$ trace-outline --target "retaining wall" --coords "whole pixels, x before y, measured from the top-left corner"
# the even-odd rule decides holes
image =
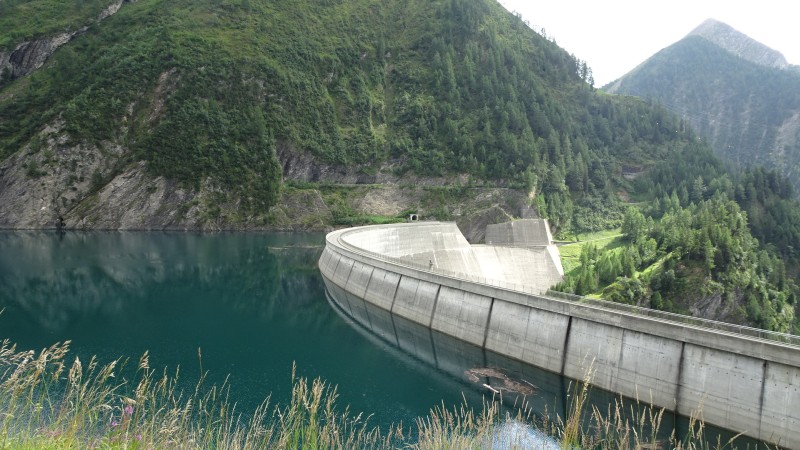
[[[342,238],[348,229],[329,233],[319,266],[328,287],[347,299],[351,314],[364,324],[373,320],[390,321],[399,346],[428,358],[435,364],[436,354],[429,342],[418,342],[412,333],[405,333],[401,321],[392,321],[388,313],[500,354],[571,378],[582,379],[592,370],[592,383],[598,387],[683,414],[700,416],[709,423],[789,448],[800,448],[800,346],[609,309],[603,307],[519,292],[439,274],[364,252]]]

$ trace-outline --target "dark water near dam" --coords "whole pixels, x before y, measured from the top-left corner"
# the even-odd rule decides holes
[[[150,367],[180,368],[187,389],[193,387],[201,372],[198,348],[202,354],[202,370],[209,372],[209,381],[220,384],[229,376],[232,398],[241,410],[253,409],[270,394],[272,404],[289,402],[293,364],[301,377],[320,378],[338,387],[340,407],[372,415],[369,423],[383,427],[393,423],[411,424],[415,418],[442,404],[449,408],[467,403],[476,408],[492,394],[485,385],[505,389],[504,401],[509,406],[523,397],[536,413],[568,414],[574,383],[554,374],[515,362],[410,324],[394,322],[394,336],[362,326],[337,305],[335,289],[328,295],[316,264],[324,245],[324,234],[256,233],[64,232],[0,231],[0,340],[9,339],[21,349],[40,349],[70,339],[73,354],[85,358],[96,354],[104,363],[123,356],[135,361],[146,351],[150,351]],[[603,412],[616,399],[613,394],[593,390],[589,400]],[[688,428],[687,419],[665,414],[662,433]],[[736,444],[755,448],[756,442],[740,439]],[[722,431],[723,442],[733,435]]]

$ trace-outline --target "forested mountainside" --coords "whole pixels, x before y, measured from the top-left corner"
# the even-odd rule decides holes
[[[606,257],[631,249],[624,269],[601,277],[592,269],[604,254],[588,255],[578,276],[570,275],[562,288],[570,292],[599,293],[618,300],[682,311],[699,301],[719,300],[726,308],[697,310],[695,314],[788,331],[794,322],[795,288],[792,265],[798,237],[796,204],[783,178],[762,170],[744,174],[729,173],[682,119],[661,107],[633,98],[606,95],[591,88],[591,69],[491,0],[276,0],[174,0],[102,1],[13,0],[2,2],[0,36],[0,228],[50,228],[56,216],[64,217],[68,228],[213,229],[310,229],[395,219],[414,211],[428,218],[456,220],[463,228],[509,218],[528,208],[547,218],[560,236],[624,226],[629,239]]]
[[[764,166],[776,170],[790,180],[796,191],[800,186],[800,87],[800,73],[795,66],[789,66],[781,54],[718,22],[708,21],[680,41],[654,55],[631,72],[604,88],[607,92],[637,96],[660,103],[687,120],[700,135],[707,139],[717,154],[744,167]]]
[[[277,218],[269,209],[280,201],[281,174],[294,181],[338,181],[336,174],[355,172],[344,179],[369,182],[409,174],[426,177],[460,173],[478,180],[502,180],[505,186],[530,186],[544,195],[558,227],[573,217],[565,180],[576,193],[600,194],[609,188],[623,164],[641,166],[663,157],[687,140],[675,116],[641,102],[597,95],[581,78],[588,70],[570,55],[531,30],[493,1],[186,1],[143,0],[124,4],[117,13],[99,23],[87,15],[90,28],[57,50],[43,69],[4,84],[0,101],[0,156],[5,157],[4,185],[25,186],[26,196],[9,202],[2,221],[6,226],[43,226],[57,212],[88,226],[102,222],[113,199],[117,215],[136,208],[133,203],[149,192],[150,202],[180,211],[164,218],[161,211],[144,211],[140,226],[202,226],[207,222],[267,226]],[[112,194],[135,180],[143,187],[121,199]],[[51,3],[54,9],[63,2],[19,2],[12,15],[30,3]],[[159,176],[175,191],[175,200],[161,186]],[[26,179],[8,179],[23,166]],[[49,213],[31,217],[27,209]],[[147,213],[160,219],[149,223]]]

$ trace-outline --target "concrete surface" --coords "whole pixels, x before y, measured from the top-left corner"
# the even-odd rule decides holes
[[[485,241],[487,245],[513,246],[524,247],[544,247],[552,244],[552,236],[546,219],[523,219],[499,224],[488,225],[486,231]]]
[[[429,326],[431,322],[434,309],[440,286],[436,284],[404,276],[401,279],[396,292],[393,306],[391,312],[396,315],[406,318],[422,325]]]
[[[353,247],[410,265],[438,273],[451,275],[466,279],[498,285],[523,285],[528,292],[542,293],[562,279],[563,271],[557,249],[552,240],[545,220],[517,220],[515,230],[527,248],[499,246],[471,246],[461,233],[455,223],[424,222],[377,227],[365,227],[353,229],[341,235],[341,239]],[[515,240],[511,236],[508,241]]]
[[[472,293],[443,286],[440,290],[433,319],[431,326],[433,329],[478,346],[483,346],[492,300],[491,298]]]
[[[593,385],[686,415],[702,416],[706,422],[789,448],[800,448],[800,345],[779,341],[793,338],[778,336],[773,340],[736,333],[733,326],[701,325],[539,295],[526,286],[483,277],[487,275],[508,276],[526,268],[520,261],[552,261],[548,250],[471,246],[458,234],[454,224],[420,223],[356,228],[331,232],[318,265],[330,292],[341,299],[342,309],[357,321],[396,342],[399,347],[437,366],[437,348],[430,335],[439,332],[506,357],[576,379],[583,379],[589,370]],[[449,268],[467,269],[471,273],[461,274],[424,264],[420,255],[442,255]],[[528,268],[540,282],[556,271],[555,264],[548,269]],[[509,256],[513,261],[497,266],[475,268],[496,257],[501,261]],[[522,256],[512,253],[517,250],[533,251]],[[458,360],[460,349],[449,346]]]

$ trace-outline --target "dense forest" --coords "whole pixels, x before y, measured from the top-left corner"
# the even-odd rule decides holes
[[[8,86],[0,107],[0,156],[4,157],[25,145],[37,148],[35,136],[44,124],[60,118],[74,142],[121,141],[129,151],[121,164],[144,159],[151,171],[196,186],[209,175],[229,193],[251,199],[244,208],[265,209],[277,199],[280,174],[273,154],[276,143],[287,141],[327,161],[350,165],[400,158],[405,168],[421,175],[435,175],[454,170],[540,191],[557,227],[569,226],[573,202],[567,190],[602,198],[617,174],[620,161],[638,166],[663,157],[684,138],[677,118],[663,110],[635,101],[597,95],[583,78],[588,77],[586,65],[527,28],[521,20],[490,1],[403,2],[173,1],[144,0],[125,6],[118,14],[56,53],[49,68]],[[149,115],[154,91],[160,77],[173,85],[161,117]],[[577,208],[599,205],[578,201]],[[600,211],[593,220],[607,216]]]
[[[735,175],[728,171],[702,147],[688,146],[685,152],[671,157],[634,182],[637,192],[647,201],[626,207],[621,226],[622,238],[617,244],[601,250],[590,244],[582,247],[580,266],[557,288],[579,294],[598,294],[605,299],[679,313],[707,316],[734,323],[744,323],[776,331],[797,332],[797,243],[800,236],[800,212],[790,184],[778,175],[760,168]]]
[[[532,205],[561,237],[622,226],[627,241],[612,253],[587,251],[579,275],[571,274],[561,288],[576,293],[598,293],[610,299],[687,312],[697,297],[719,295],[732,305],[725,319],[785,331],[794,325],[798,209],[790,185],[781,176],[759,169],[740,174],[725,168],[682,119],[663,107],[634,98],[608,95],[593,89],[591,69],[492,0],[312,0],[141,0],[123,5],[119,12],[99,22],[96,15],[111,2],[96,1],[14,0],[0,4],[0,51],[11,51],[17,43],[86,24],[87,30],[56,51],[43,68],[25,77],[0,79],[0,161],[23,161],[26,177],[35,181],[75,164],[58,158],[75,148],[95,148],[111,169],[66,178],[61,188],[76,194],[60,200],[66,213],[77,215],[127,169],[142,162],[151,177],[171,179],[188,192],[213,192],[203,200],[212,212],[233,203],[241,215],[228,217],[232,229],[240,219],[269,230],[271,211],[287,191],[278,154],[280,149],[311,154],[316,162],[374,172],[390,169],[395,175],[434,178],[457,174],[484,185],[509,187],[528,193]],[[311,184],[298,187],[312,191],[336,188]],[[61,129],[57,142],[42,130]],[[47,12],[30,19],[30,11]]]

